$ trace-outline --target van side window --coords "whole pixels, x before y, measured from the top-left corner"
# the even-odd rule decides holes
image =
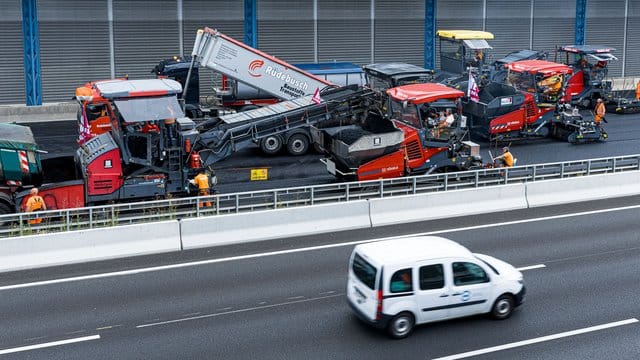
[[[431,265],[420,267],[419,271],[420,289],[422,290],[439,289],[444,287],[444,281],[443,264],[435,264]]]
[[[408,292],[413,291],[412,280],[412,268],[405,269],[399,270],[393,274],[391,278],[390,289],[390,293]]]
[[[489,277],[481,267],[475,264],[467,262],[454,262],[452,266],[454,278],[454,285],[458,286],[461,285],[466,285],[482,283],[489,282]]]
[[[377,271],[377,269],[358,254],[355,254],[352,265],[352,269],[356,277],[364,284],[371,289],[375,289],[375,282]]]

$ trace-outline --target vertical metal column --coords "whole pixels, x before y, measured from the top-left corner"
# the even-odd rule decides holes
[[[110,74],[111,78],[115,78],[115,51],[114,28],[114,19],[113,4],[113,0],[107,0],[107,13],[108,17],[107,19],[108,23],[109,35],[109,52],[110,70]]]
[[[177,18],[178,22],[179,44],[179,53],[180,57],[184,57],[184,36],[183,29],[184,25],[183,12],[183,2],[182,0],[178,0],[177,3]]]
[[[25,79],[26,101],[26,105],[30,106],[35,105],[42,105],[42,93],[41,74],[40,59],[39,36],[39,30],[37,10],[37,0],[22,0],[22,17]]]
[[[371,63],[375,63],[375,0],[371,0],[370,9],[370,24],[371,48],[370,46],[371,56],[370,61]]]
[[[313,17],[314,39],[314,62],[318,63],[319,61],[318,39],[318,0],[314,0],[313,3]]]
[[[585,45],[586,21],[587,0],[576,0],[576,12],[575,35],[575,45]]]
[[[621,76],[624,77],[626,76],[626,65],[627,45],[628,39],[627,34],[628,30],[629,12],[629,0],[626,0],[625,3],[624,25],[623,36],[623,42],[622,65],[622,71]]]
[[[427,69],[435,69],[435,56],[436,48],[435,44],[436,28],[436,0],[425,0],[425,20],[424,43],[424,67]]]
[[[244,0],[244,43],[254,48],[257,48],[257,0]]]

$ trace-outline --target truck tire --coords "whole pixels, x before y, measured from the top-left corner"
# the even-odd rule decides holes
[[[277,154],[282,149],[283,145],[283,138],[279,135],[273,135],[263,138],[260,142],[260,148],[265,154],[272,155]]]
[[[306,135],[299,133],[293,135],[288,139],[287,144],[287,150],[290,154],[294,156],[298,156],[306,154],[309,148],[310,144],[309,138]]]
[[[0,201],[0,215],[5,215],[10,214],[14,212],[9,204],[5,203],[4,201]],[[0,220],[0,226],[8,226],[11,222],[7,220]]]

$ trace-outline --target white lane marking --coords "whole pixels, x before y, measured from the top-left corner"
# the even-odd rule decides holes
[[[538,265],[534,265],[523,267],[517,268],[517,270],[522,271],[532,270],[535,269],[544,268],[547,266],[544,264],[536,264]]]
[[[100,335],[91,335],[93,336],[88,336],[77,338],[57,341],[39,344],[8,349],[0,350],[0,355],[1,355],[32,350],[43,348],[58,346],[68,344],[81,342],[100,339]]]
[[[183,318],[160,322],[137,325],[136,328],[144,328],[149,327],[169,324],[188,321],[202,319],[225,315],[252,311],[283,306],[300,303],[313,301],[326,299],[346,295],[343,293],[341,294],[331,295],[327,296],[291,301],[275,304],[267,305],[235,310],[231,311],[221,312],[190,317]]]
[[[599,325],[581,329],[535,338],[507,344],[486,348],[468,352],[437,358],[432,360],[455,360],[499,351],[538,343],[582,334],[606,329],[630,324],[638,322],[639,320],[635,318]]]
[[[640,205],[597,210],[520,220],[471,226],[465,227],[427,232],[364,240],[294,249],[283,250],[263,253],[236,256],[225,258],[213,259],[159,266],[112,272],[49,280],[3,286],[0,287],[0,291],[7,290],[40,286],[78,281],[139,274],[160,271],[226,262],[251,259],[270,256],[281,255],[355,245],[369,242],[392,239],[410,236],[430,235],[473,230],[542,221],[578,216],[592,215],[602,213],[635,209],[639,209]]]

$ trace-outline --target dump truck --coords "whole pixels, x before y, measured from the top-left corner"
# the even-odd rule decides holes
[[[464,96],[464,92],[436,83],[418,83],[387,89],[387,112],[371,112],[363,124],[344,127],[312,128],[313,139],[327,155],[322,160],[325,164],[328,172],[342,179],[360,181],[448,171],[456,171],[479,168],[483,165],[479,153],[479,145],[464,139],[466,135],[466,118],[458,113],[458,100]],[[452,121],[445,125],[445,119],[437,116],[448,112],[451,116]]]

